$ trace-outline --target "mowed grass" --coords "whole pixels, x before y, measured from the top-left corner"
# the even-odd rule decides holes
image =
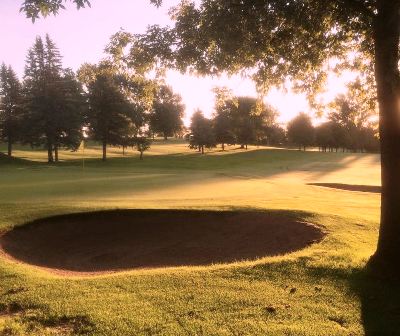
[[[337,190],[307,185],[318,182],[376,185],[380,183],[379,155],[366,154],[303,152],[292,150],[252,147],[248,151],[232,148],[224,152],[213,150],[203,156],[188,149],[184,141],[157,141],[141,162],[131,149],[124,158],[120,149],[110,149],[109,162],[100,162],[100,148],[92,144],[76,153],[62,152],[60,164],[48,166],[45,162],[45,152],[22,147],[15,149],[16,159],[10,160],[0,156],[0,230],[5,231],[34,219],[57,214],[119,208],[238,209],[272,211],[292,210],[304,220],[323,227],[328,234],[322,242],[290,255],[219,265],[141,270],[95,276],[63,276],[0,257],[0,335],[278,335],[400,335],[400,290],[397,284],[380,282],[369,277],[364,268],[369,257],[374,251],[378,234],[380,197],[376,194]]]

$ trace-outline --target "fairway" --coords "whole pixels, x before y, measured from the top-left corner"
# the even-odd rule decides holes
[[[13,161],[0,156],[0,228],[3,234],[25,223],[53,216],[123,209],[167,209],[193,211],[232,211],[244,214],[253,212],[294,218],[300,222],[311,223],[327,233],[323,239],[296,252],[275,256],[265,251],[249,254],[242,258],[210,259],[196,264],[185,259],[184,251],[174,250],[184,262],[177,264],[154,262],[132,270],[122,267],[123,271],[106,274],[59,273],[0,255],[0,334],[7,335],[317,335],[396,335],[400,322],[397,302],[400,298],[398,285],[388,283],[385,287],[367,278],[364,269],[365,263],[374,251],[378,234],[380,201],[379,193],[325,187],[313,184],[380,186],[380,164],[378,155],[354,153],[323,153],[250,146],[248,151],[231,147],[225,152],[216,149],[203,155],[188,149],[187,144],[178,140],[157,141],[140,161],[137,152],[128,151],[124,158],[119,148],[111,148],[108,162],[100,162],[101,148],[91,144],[75,153],[60,151],[60,163],[52,165],[45,164],[46,153],[25,147],[16,148]],[[221,239],[217,237],[214,242],[215,252]],[[47,223],[57,231],[58,222]],[[208,231],[207,242],[214,236]],[[221,250],[232,256],[232,251]]]

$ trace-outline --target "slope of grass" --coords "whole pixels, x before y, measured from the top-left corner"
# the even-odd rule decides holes
[[[308,185],[315,182],[379,185],[379,156],[363,154],[303,152],[277,149],[253,148],[247,151],[232,148],[226,152],[212,151],[203,156],[188,150],[184,142],[157,142],[141,162],[133,151],[123,158],[119,149],[110,149],[110,160],[105,163],[99,161],[100,150],[93,145],[77,153],[61,152],[62,163],[50,166],[43,164],[45,153],[21,147],[16,150],[17,160],[0,161],[0,229],[4,231],[33,219],[56,214],[118,208],[253,209],[264,210],[275,209],[295,211],[307,221],[323,226],[329,235],[323,242],[290,255],[204,267],[188,267],[133,271],[93,277],[65,277],[0,257],[0,334],[15,335],[257,335],[398,335],[400,330],[399,285],[383,284],[365,274],[364,265],[376,247],[379,213],[379,195],[331,189]]]

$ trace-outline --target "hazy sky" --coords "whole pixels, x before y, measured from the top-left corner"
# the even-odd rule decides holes
[[[151,5],[145,0],[91,0],[92,8],[88,8],[77,11],[72,5],[68,5],[66,11],[62,11],[59,15],[38,20],[34,24],[18,11],[23,0],[0,0],[0,46],[0,62],[11,64],[18,74],[22,77],[27,50],[33,43],[36,36],[48,33],[58,46],[63,56],[64,66],[77,70],[82,63],[87,62],[96,63],[104,56],[103,51],[111,36],[121,28],[132,33],[144,32],[148,24],[158,24],[165,25],[169,23],[168,8],[178,3],[178,0],[164,0],[164,6],[158,9]],[[252,82],[239,77],[231,78],[196,78],[170,71],[166,80],[177,93],[181,94],[186,106],[186,123],[190,120],[190,116],[195,108],[200,108],[208,115],[212,114],[213,100],[212,88],[217,85],[225,85],[231,88],[237,95],[255,95],[255,90]],[[301,111],[308,111],[308,105],[303,95],[286,94],[273,90],[265,99],[281,111],[280,121],[285,122]],[[343,86],[339,80],[332,80],[329,97],[343,90]]]

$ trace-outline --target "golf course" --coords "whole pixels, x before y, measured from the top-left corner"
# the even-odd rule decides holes
[[[207,151],[205,156],[190,150],[182,140],[156,140],[141,161],[136,151],[128,150],[123,157],[121,148],[110,148],[108,161],[101,162],[101,147],[91,142],[76,152],[60,151],[60,163],[47,165],[47,152],[20,146],[15,148],[14,158],[0,157],[0,247],[0,335],[395,335],[400,325],[400,286],[387,280],[384,285],[367,275],[365,264],[375,250],[378,235],[380,200],[380,162],[377,154],[306,151],[251,146],[246,150],[230,146],[223,152],[219,148]],[[118,241],[126,245],[118,250]]]

